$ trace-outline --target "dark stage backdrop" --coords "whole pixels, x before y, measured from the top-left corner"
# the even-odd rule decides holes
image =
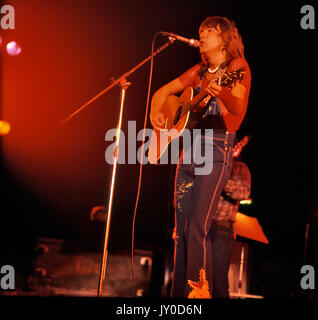
[[[22,47],[22,53],[16,57],[7,56],[2,45],[2,88],[1,117],[10,122],[12,129],[9,135],[2,137],[2,211],[6,233],[6,243],[24,243],[41,236],[76,240],[99,251],[103,235],[103,224],[89,220],[91,207],[107,203],[111,168],[105,161],[105,152],[110,143],[105,141],[105,131],[116,127],[119,109],[119,87],[113,88],[63,126],[57,124],[111,83],[110,78],[120,76],[149,55],[154,34],[158,31],[167,31],[197,39],[199,24],[209,15],[226,16],[236,22],[244,41],[246,58],[250,65],[253,79],[248,112],[239,132],[240,139],[248,132],[253,136],[242,156],[252,171],[252,206],[241,211],[258,218],[270,242],[259,258],[267,261],[282,260],[281,266],[290,265],[297,266],[302,263],[304,226],[317,201],[315,150],[316,146],[315,77],[317,69],[315,42],[317,38],[317,30],[303,30],[300,26],[300,8],[306,4],[318,5],[313,1],[193,1],[186,4],[182,1],[97,1],[70,0],[62,1],[17,0],[5,2],[15,7],[16,29],[2,32],[3,41],[16,40]],[[173,217],[170,208],[172,173],[168,166],[156,167],[147,164],[144,169],[140,202],[136,224],[136,242],[139,247],[154,248],[165,247]],[[133,212],[137,189],[139,165],[119,165],[112,220],[110,248],[127,250],[130,245]],[[199,51],[180,43],[175,43],[155,58],[151,93],[189,68],[200,60]],[[146,103],[149,69],[149,62],[129,78],[131,85],[127,92],[122,129],[127,133],[127,121],[136,120],[138,132],[142,127]],[[157,45],[162,44],[164,39],[159,38]]]

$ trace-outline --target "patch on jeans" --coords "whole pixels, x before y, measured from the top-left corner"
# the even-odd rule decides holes
[[[189,193],[189,191],[193,185],[193,182],[190,182],[184,179],[183,179],[177,184],[176,189],[175,195],[176,201],[176,209],[178,209],[182,213],[181,200],[188,191]]]
[[[189,293],[188,298],[206,299],[210,299],[211,297],[209,290],[209,285],[207,280],[206,279],[206,273],[204,269],[202,268],[201,267],[199,274],[200,280],[197,282],[189,280],[188,281],[189,286],[192,288],[191,292]]]

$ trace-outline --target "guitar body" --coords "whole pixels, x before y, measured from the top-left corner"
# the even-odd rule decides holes
[[[162,156],[165,151],[172,140],[179,138],[182,134],[185,128],[187,128],[190,117],[190,111],[186,112],[183,116],[182,115],[175,124],[176,114],[180,111],[180,107],[191,102],[193,98],[193,88],[189,87],[184,91],[180,97],[172,95],[167,98],[161,110],[161,111],[166,119],[165,127],[159,130],[155,128],[153,130],[150,141],[148,157],[150,164],[156,164]]]

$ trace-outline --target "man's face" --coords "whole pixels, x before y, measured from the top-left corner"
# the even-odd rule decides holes
[[[205,54],[212,51],[212,52],[218,50],[222,50],[224,43],[223,39],[221,35],[221,30],[218,24],[217,27],[212,27],[206,26],[202,28],[199,30],[200,46],[200,52]]]

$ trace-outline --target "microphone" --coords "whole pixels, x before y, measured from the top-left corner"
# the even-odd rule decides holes
[[[195,39],[189,39],[182,36],[177,35],[177,34],[165,32],[160,32],[161,34],[170,38],[171,39],[176,40],[187,43],[190,46],[195,47],[199,47],[199,41]]]

